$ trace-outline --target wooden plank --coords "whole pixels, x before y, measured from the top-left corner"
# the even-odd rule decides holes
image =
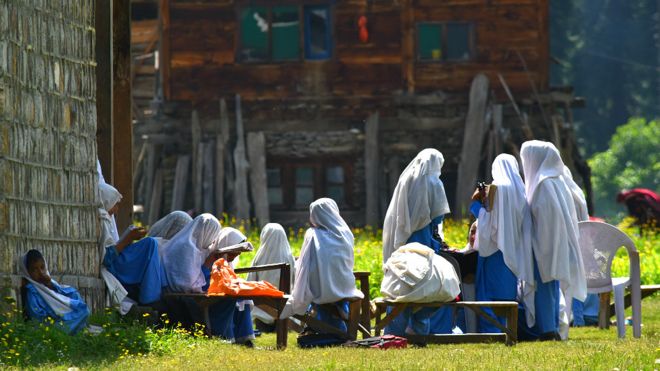
[[[660,290],[660,285],[641,285],[641,299],[643,299],[654,294]],[[624,308],[627,308],[631,306],[631,293],[628,291],[624,297]],[[615,315],[615,307],[614,303],[609,304],[609,313],[611,317]]]
[[[402,46],[401,54],[402,58],[401,68],[405,92],[414,93],[416,85],[414,62],[415,60],[415,20],[414,9],[412,0],[403,0],[401,6],[401,18]]]
[[[369,115],[365,124],[365,184],[366,197],[365,218],[366,224],[376,228],[380,227],[381,221],[379,210],[379,196],[378,192],[379,174],[379,149],[378,145],[379,141],[379,112]]]
[[[159,168],[156,173],[150,200],[149,205],[148,213],[148,217],[147,221],[148,225],[152,225],[159,219],[161,212],[162,197],[163,185],[163,169]]]
[[[112,178],[112,75],[112,50],[111,46],[112,34],[111,24],[112,22],[112,4],[106,0],[96,0],[95,3],[96,10],[95,15],[95,35],[96,39],[95,43],[96,69],[96,88],[97,142],[98,158],[100,162],[104,178],[111,182]]]
[[[249,221],[250,213],[250,205],[248,197],[247,174],[249,164],[246,158],[245,140],[244,137],[240,95],[236,95],[236,101],[235,105],[236,113],[236,137],[237,135],[236,147],[234,151],[234,162],[236,178],[235,177],[234,194],[236,217],[239,220]]]
[[[133,144],[132,127],[131,74],[132,59],[131,61],[130,38],[131,23],[130,16],[130,0],[112,0],[112,48],[113,78],[112,93],[113,97],[112,112],[113,139],[112,148],[112,184],[122,195],[122,206],[116,215],[117,226],[120,231],[132,223],[133,208],[132,149]]]
[[[214,206],[214,194],[213,190],[214,186],[214,166],[215,142],[203,142],[201,147],[203,167],[202,190],[202,203],[204,212],[212,213]]]
[[[157,150],[157,146],[153,143],[147,142],[146,157],[144,189],[143,199],[145,203],[144,208],[149,211],[149,203],[151,199],[150,194],[153,188],[154,181],[154,177],[156,169],[158,163]]]
[[[182,210],[183,208],[188,180],[189,171],[191,156],[189,155],[183,155],[178,157],[175,172],[175,177],[172,195],[171,207],[171,211]]]
[[[170,63],[171,58],[170,41],[170,0],[160,0],[159,13],[160,50],[159,55],[159,64],[161,76],[162,91],[166,99],[171,99],[170,82]]]
[[[215,179],[215,194],[216,200],[215,211],[217,216],[221,218],[224,211],[224,197],[225,163],[226,141],[229,137],[224,134],[223,126],[228,128],[229,122],[226,103],[223,98],[220,102],[220,119],[218,122],[218,126],[216,129],[216,142],[215,140],[216,147],[215,160],[216,164]]]
[[[202,133],[197,110],[193,110],[191,116],[192,157],[192,166],[193,172],[192,181],[194,205],[196,213],[201,213],[202,207],[202,175],[203,167],[201,151],[201,141]]]
[[[265,137],[263,132],[251,132],[247,134],[247,143],[248,157],[250,165],[250,186],[255,216],[260,227],[262,227],[270,221],[267,182],[265,143]]]
[[[473,81],[470,92],[470,99],[466,121],[461,154],[458,170],[456,190],[456,197],[454,205],[454,217],[458,218],[462,218],[469,213],[469,204],[473,191],[476,186],[478,168],[481,156],[480,150],[486,130],[485,114],[488,95],[489,80],[484,74],[478,74]]]

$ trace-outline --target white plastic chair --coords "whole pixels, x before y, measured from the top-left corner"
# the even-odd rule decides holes
[[[616,227],[606,223],[600,222],[585,221],[579,223],[580,239],[580,245],[587,281],[587,292],[597,294],[614,291],[614,299],[617,322],[618,338],[625,338],[624,293],[625,287],[630,287],[631,293],[633,336],[637,338],[641,337],[641,291],[639,254],[632,240],[623,232]],[[617,251],[622,246],[627,249],[630,265],[630,277],[611,277],[611,265]]]

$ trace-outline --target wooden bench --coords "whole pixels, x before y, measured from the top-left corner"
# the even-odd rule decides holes
[[[449,307],[456,308],[467,308],[471,310],[494,326],[501,330],[504,333],[482,333],[448,334],[413,335],[407,335],[406,338],[414,343],[438,343],[442,344],[451,343],[462,343],[496,341],[502,341],[509,345],[514,345],[517,341],[518,303],[513,301],[466,301],[443,303],[438,302],[432,303],[401,303],[388,301],[382,298],[378,298],[374,302],[376,306],[376,320],[375,335],[379,336],[381,331],[397,316],[403,312],[406,308],[418,309],[431,307],[432,308]],[[482,310],[482,308],[490,308],[495,314],[506,318],[506,326],[500,324],[497,320],[487,313]],[[392,312],[382,318],[388,306],[392,308]]]
[[[353,273],[356,279],[356,280],[360,282],[360,291],[363,293],[364,297],[361,304],[359,325],[359,329],[363,336],[363,338],[371,337],[371,318],[370,295],[370,289],[369,278],[371,273],[367,271],[357,271]]]
[[[298,315],[293,315],[293,317],[305,323],[310,327],[317,331],[335,335],[345,340],[356,340],[358,331],[360,326],[360,321],[361,307],[363,300],[359,298],[345,298],[349,303],[349,309],[348,318],[343,318],[347,325],[347,331],[344,332],[337,328],[329,325],[319,320],[308,314]],[[337,310],[337,307],[332,304],[322,304],[321,307],[328,311],[333,312],[341,318]]]
[[[275,317],[276,337],[276,344],[278,349],[283,349],[287,347],[288,324],[289,320],[279,318],[282,311],[290,295],[285,295],[281,298],[257,296],[224,296],[208,295],[204,293],[165,293],[164,298],[188,298],[194,301],[200,308],[204,318],[206,328],[206,332],[209,336],[212,330],[209,312],[210,305],[229,299],[238,300],[252,300],[256,306],[271,308],[274,319]],[[273,264],[244,268],[238,268],[233,271],[238,274],[253,272],[280,269],[280,280],[279,284],[280,290],[288,294],[290,291],[290,264],[282,263],[280,264]]]

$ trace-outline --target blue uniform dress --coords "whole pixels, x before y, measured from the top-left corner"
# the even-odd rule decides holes
[[[534,272],[536,285],[535,300],[535,325],[531,328],[527,326],[524,306],[519,304],[518,327],[518,338],[521,340],[535,340],[544,337],[550,337],[554,336],[558,339],[559,329],[559,316],[560,288],[559,281],[553,280],[546,283],[542,282],[535,258],[534,259]]]
[[[234,341],[238,343],[242,343],[248,340],[254,339],[254,332],[250,306],[246,305],[243,311],[238,310],[236,304],[237,300],[226,299],[209,307],[209,314],[211,325],[212,335],[221,337],[225,339]],[[206,285],[202,288],[205,292],[210,284],[210,271],[205,265],[201,268],[206,280]]]
[[[487,257],[482,257],[480,253],[477,260],[477,268],[475,280],[476,286],[476,301],[516,301],[517,297],[517,278],[505,263],[502,252],[499,250]],[[481,317],[478,317],[478,328],[480,333],[500,333],[502,331]],[[482,310],[498,320],[502,325],[506,325],[506,317],[496,316],[491,308],[482,308]],[[472,213],[477,219],[480,210],[483,206],[480,202],[474,201],[470,207]]]
[[[344,332],[348,331],[347,330],[347,326],[344,320],[340,318],[334,313],[333,313],[322,306],[314,303],[309,306],[316,312],[315,318],[323,322]],[[346,300],[335,303],[338,311],[342,312],[348,316],[349,310],[349,302]]]
[[[156,239],[148,237],[129,245],[119,254],[114,246],[106,247],[106,252],[103,260],[103,264],[122,284],[130,294],[137,291],[136,300],[141,304],[148,304],[153,303],[161,299],[162,289],[167,286],[167,281],[158,252],[158,244]]]
[[[89,313],[89,309],[76,289],[72,287],[63,287],[53,281],[54,291],[71,299],[71,311],[59,317],[42,297],[34,286],[30,282],[26,286],[26,309],[29,318],[40,321],[51,318],[60,324],[62,329],[69,334],[74,334],[78,332],[86,326]]]
[[[598,322],[599,302],[599,298],[598,294],[588,294],[584,302],[574,299],[573,298],[572,304],[573,322],[573,326],[585,326],[596,325]]]
[[[433,308],[423,308],[414,312],[409,308],[395,318],[384,328],[384,333],[400,336],[404,336],[406,332],[406,328],[410,328],[414,333],[419,335],[452,333],[452,329],[458,325],[464,324],[464,317],[462,312],[458,313],[458,320],[454,321],[452,309],[448,307],[439,309]],[[407,241],[407,243],[418,242],[432,249],[438,254],[442,247],[441,242],[434,237],[436,231],[444,219],[444,215],[435,218],[425,227],[413,233]],[[387,308],[387,313],[391,313],[391,308]]]

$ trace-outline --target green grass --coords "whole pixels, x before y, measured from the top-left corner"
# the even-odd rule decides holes
[[[257,349],[249,349],[217,340],[189,334],[175,328],[156,330],[140,324],[117,323],[108,325],[106,333],[95,337],[88,334],[67,337],[60,332],[53,341],[53,329],[44,337],[43,328],[25,327],[20,341],[10,336],[10,341],[27,342],[34,348],[21,349],[27,353],[7,359],[7,351],[3,349],[1,367],[14,366],[49,369],[66,369],[73,366],[86,369],[149,369],[168,370],[173,369],[228,368],[240,370],[285,369],[458,369],[627,369],[657,369],[656,359],[660,359],[660,295],[643,301],[643,334],[641,339],[632,339],[630,327],[625,340],[617,340],[615,326],[606,331],[593,328],[571,328],[569,342],[531,342],[509,347],[499,343],[474,344],[433,345],[423,348],[394,349],[390,350],[332,348],[300,349],[295,344],[295,334],[289,333],[289,347],[283,351],[274,350],[275,336],[267,333],[256,340]],[[46,357],[36,356],[40,352],[53,352]],[[45,339],[50,341],[38,347]],[[0,338],[5,338],[0,330]]]

